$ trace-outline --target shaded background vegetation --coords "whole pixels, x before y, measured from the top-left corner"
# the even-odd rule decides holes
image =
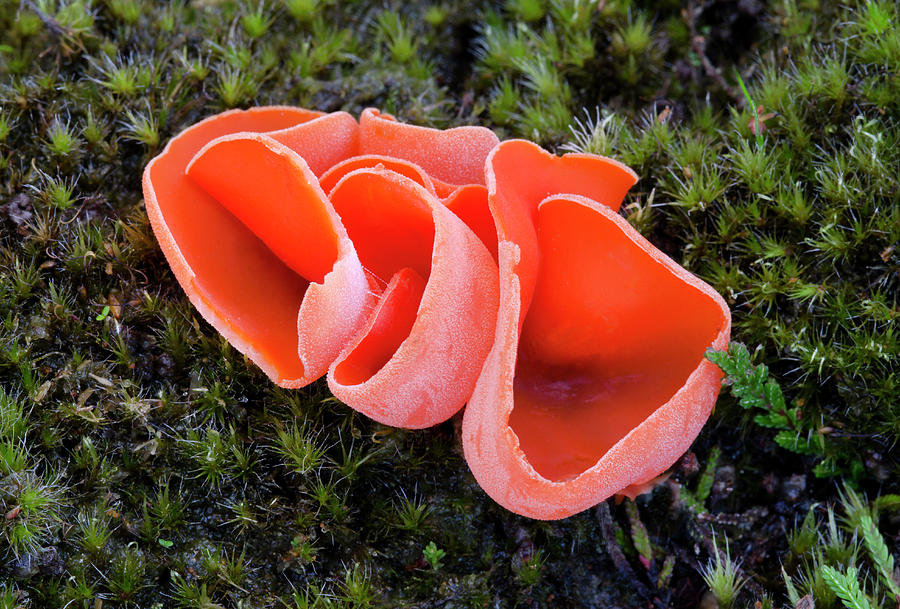
[[[728,568],[735,568],[736,606],[795,606],[808,594],[819,607],[896,606],[897,507],[898,367],[900,33],[891,1],[841,4],[813,0],[668,2],[516,0],[479,4],[307,0],[154,2],[139,0],[0,0],[0,514],[0,607],[389,607],[486,607],[727,606]],[[323,110],[380,108],[411,122],[438,127],[482,123],[505,137],[529,137],[556,151],[581,150],[616,156],[642,176],[622,213],[660,248],[721,291],[734,310],[734,338],[750,348],[727,362],[735,395],[724,390],[714,417],[666,484],[635,502],[608,505],[550,524],[515,517],[486,499],[465,467],[452,423],[412,433],[376,425],[333,400],[321,382],[300,392],[277,389],[199,317],[176,284],[151,234],[141,200],[140,171],[173,134],[213,112],[259,104],[293,104]]]

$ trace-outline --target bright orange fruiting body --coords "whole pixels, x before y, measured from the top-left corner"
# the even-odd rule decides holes
[[[487,128],[465,127],[443,131],[403,124],[370,108],[357,121],[344,112],[325,114],[290,107],[269,107],[218,114],[183,131],[145,169],[144,186],[148,216],[176,277],[203,316],[282,387],[300,387],[326,374],[334,396],[381,423],[417,429],[448,419],[468,401],[461,432],[466,458],[483,489],[507,509],[535,518],[562,518],[615,494],[640,487],[664,471],[690,446],[713,408],[722,374],[702,356],[708,347],[725,348],[731,326],[728,308],[712,289],[657,250],[615,212],[637,176],[624,165],[602,157],[578,154],[558,158],[523,140],[500,142]]]
[[[659,475],[689,447],[710,414],[719,389],[721,372],[703,357],[707,347],[725,347],[731,327],[728,307],[716,292],[656,249],[616,213],[624,196],[638,178],[629,168],[608,159],[586,155],[555,157],[526,141],[502,142],[487,159],[489,199],[498,226],[501,301],[496,340],[462,421],[465,456],[481,486],[499,503],[520,514],[543,519],[564,518]],[[523,170],[535,178],[522,185]]]

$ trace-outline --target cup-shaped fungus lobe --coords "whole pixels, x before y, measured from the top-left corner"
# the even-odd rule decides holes
[[[345,113],[326,114],[288,107],[268,107],[222,113],[197,123],[172,139],[163,152],[146,166],[143,182],[147,212],[160,245],[179,283],[206,320],[280,385],[297,388],[321,376],[361,321],[366,308],[367,283],[343,227],[321,190],[311,167],[323,170],[358,147],[358,128],[354,119]],[[277,140],[290,142],[315,140],[321,150],[308,146],[303,157]],[[298,317],[308,336],[298,336]]]
[[[329,384],[335,396],[379,422],[407,428],[422,428],[447,419],[463,406],[473,389],[482,364],[493,342],[498,298],[497,266],[480,239],[420,182],[382,167],[357,169],[345,175],[331,191],[330,200],[339,213],[364,267],[385,288],[365,328],[341,354],[329,371]]]
[[[703,357],[707,347],[725,348],[730,330],[730,314],[723,300],[714,290],[656,249],[615,212],[637,178],[628,168],[607,159],[585,155],[555,157],[524,141],[507,141],[496,148],[487,161],[488,187],[499,234],[500,304],[495,340],[463,419],[463,442],[466,458],[481,487],[500,504],[514,512],[534,518],[554,519],[568,516],[659,475],[687,449],[710,414],[720,387],[721,372]]]
[[[225,112],[198,123],[177,136],[144,170],[145,200],[153,229],[177,278],[200,313],[233,344],[283,387],[299,387],[320,377],[331,367],[331,384],[339,398],[375,419],[395,425],[420,428],[447,419],[465,403],[493,341],[498,293],[497,267],[487,248],[496,243],[482,170],[477,172],[498,140],[489,129],[466,126],[446,131],[405,125],[369,109],[359,123],[345,112],[326,114],[282,106]],[[466,225],[475,221],[478,236]]]

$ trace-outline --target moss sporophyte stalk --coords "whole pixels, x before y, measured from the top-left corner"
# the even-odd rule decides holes
[[[580,0],[416,3],[316,0],[153,2],[142,0],[0,0],[0,577],[0,607],[171,606],[190,607],[625,606],[725,606],[896,607],[892,570],[896,568],[898,344],[900,106],[896,93],[900,43],[897,5],[889,1],[672,4]],[[276,105],[360,114],[373,106],[407,124],[441,129],[478,124],[505,140],[528,138],[550,152],[585,152],[617,158],[639,174],[617,213],[667,256],[721,293],[733,316],[731,349],[714,356],[726,381],[707,426],[649,494],[546,523],[516,516],[490,499],[469,471],[455,420],[414,432],[378,424],[337,400],[323,381],[290,391],[277,386],[211,326],[185,296],[154,237],[140,183],[142,168],[184,129],[228,109]],[[520,336],[537,334],[526,317]],[[732,571],[732,579],[702,577]]]

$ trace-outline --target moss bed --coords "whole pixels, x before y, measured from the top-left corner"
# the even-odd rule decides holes
[[[900,516],[896,443],[900,437],[900,308],[900,13],[892,1],[734,0],[510,0],[490,3],[306,0],[33,0],[0,1],[0,608],[86,607],[722,607],[897,607]],[[655,244],[722,293],[733,310],[735,350],[716,360],[729,374],[715,414],[668,481],[635,501],[609,502],[560,522],[538,522],[511,515],[483,495],[463,461],[454,421],[422,432],[391,429],[366,420],[332,398],[322,382],[296,392],[278,389],[202,320],[175,281],[150,231],[139,186],[142,168],[179,130],[216,111],[262,104],[288,104],[328,111],[377,107],[410,122],[438,127],[480,123],[504,137],[527,137],[555,151],[580,150],[616,156],[642,176],[623,206],[623,215]]]

